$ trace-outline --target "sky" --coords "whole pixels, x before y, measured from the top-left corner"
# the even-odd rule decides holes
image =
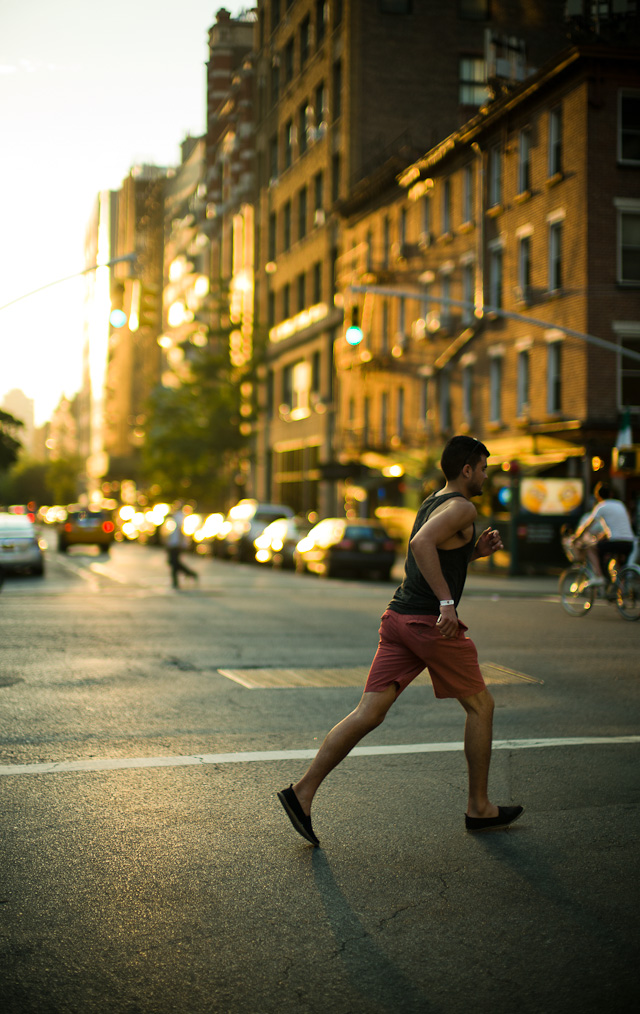
[[[0,400],[15,387],[35,401],[35,425],[46,423],[63,394],[72,397],[81,384],[83,279],[69,281],[3,308],[22,295],[83,270],[85,233],[99,191],[119,188],[132,166],[142,163],[170,166],[180,163],[180,142],[188,135],[202,135],[206,125],[206,65],[209,31],[221,6],[236,16],[252,4],[220,0],[102,0],[22,0],[21,4],[0,0],[0,309]]]

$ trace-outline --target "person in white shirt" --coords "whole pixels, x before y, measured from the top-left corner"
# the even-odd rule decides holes
[[[173,588],[179,589],[179,573],[183,573],[195,580],[199,579],[197,573],[189,568],[181,559],[181,553],[185,548],[186,539],[182,530],[186,512],[180,504],[171,516],[174,522],[174,526],[166,539],[166,545],[169,565],[171,570]]]
[[[615,557],[620,565],[625,563],[632,550],[634,541],[634,534],[629,514],[623,502],[614,498],[610,487],[603,483],[598,483],[594,490],[596,504],[588,516],[580,524],[574,535],[574,541],[580,539],[585,532],[601,527],[608,532],[607,536],[598,540],[595,544],[586,547],[586,553],[595,575],[592,584],[603,585],[605,581],[604,574],[610,559]]]

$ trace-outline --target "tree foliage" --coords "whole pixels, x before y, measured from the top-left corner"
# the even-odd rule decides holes
[[[20,428],[24,426],[24,423],[6,411],[0,410],[0,472],[8,469],[17,461],[22,445],[17,437],[17,433]]]
[[[240,400],[239,385],[231,374],[228,361],[224,355],[207,348],[195,350],[190,363],[190,377],[175,388],[158,387],[150,399],[143,456],[143,467],[147,481],[159,484],[165,497],[188,497],[214,505],[223,500],[237,465],[237,458],[244,448],[245,440],[240,433]]]

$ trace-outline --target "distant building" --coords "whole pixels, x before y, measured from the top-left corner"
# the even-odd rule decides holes
[[[30,456],[34,456],[34,434],[35,430],[34,413],[34,400],[26,396],[21,389],[11,389],[3,398],[1,407],[23,423],[23,427],[19,430],[18,437],[23,448],[23,453]]]

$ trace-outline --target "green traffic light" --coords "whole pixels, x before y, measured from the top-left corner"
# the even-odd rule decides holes
[[[127,317],[123,310],[119,309],[113,309],[110,314],[109,320],[113,328],[120,328],[124,327],[127,321]]]
[[[363,335],[362,329],[356,325],[351,325],[346,331],[345,336],[346,342],[352,346],[358,345],[362,341]]]

